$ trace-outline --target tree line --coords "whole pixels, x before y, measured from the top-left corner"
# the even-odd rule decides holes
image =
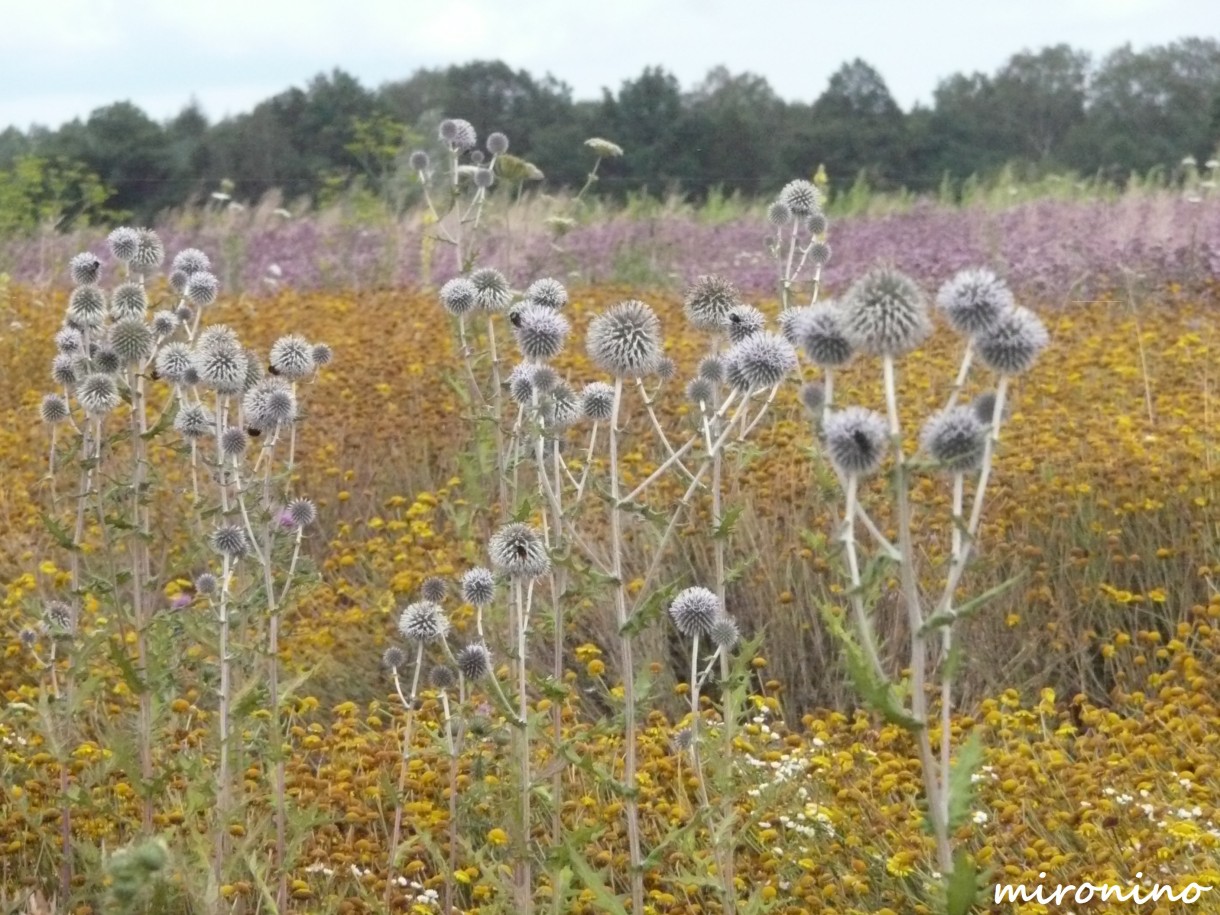
[[[574,100],[571,88],[550,74],[540,78],[493,60],[416,71],[411,77],[372,89],[338,68],[263,101],[251,111],[212,123],[195,103],[161,124],[129,102],[118,102],[56,128],[7,129],[0,134],[0,210],[8,210],[7,220],[45,219],[48,211],[64,219],[107,213],[143,219],[224,188],[239,199],[256,200],[272,189],[317,203],[358,185],[401,207],[412,201],[406,158],[412,149],[433,147],[437,122],[445,116],[466,118],[483,136],[496,129],[509,134],[513,152],[541,169],[547,190],[581,186],[590,163],[580,144],[595,135],[622,145],[628,155],[602,165],[599,190],[611,194],[680,192],[699,198],[713,188],[750,195],[770,194],[790,178],[824,167],[834,192],[864,177],[873,189],[927,191],[1010,167],[1029,177],[1065,171],[1116,182],[1159,168],[1170,170],[1190,155],[1201,163],[1215,155],[1220,137],[1220,43],[1211,38],[1192,38],[1138,51],[1124,45],[1098,61],[1065,44],[1015,54],[993,74],[956,74],[937,85],[931,105],[903,112],[875,67],[859,58],[842,65],[816,100],[781,99],[763,76],[716,67],[688,91],[665,68],[651,67],[596,100]]]

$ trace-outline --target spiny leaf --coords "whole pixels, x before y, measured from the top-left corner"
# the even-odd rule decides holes
[[[958,850],[955,856],[953,870],[946,880],[946,915],[967,915],[979,902],[979,888],[978,873],[974,863],[964,850]]]
[[[949,796],[948,800],[949,828],[954,831],[969,815],[974,793],[973,784],[973,775],[981,763],[983,754],[979,731],[974,731],[962,746],[951,769],[949,780]]]
[[[79,551],[80,547],[76,544],[65,526],[60,522],[48,514],[42,513],[41,518],[42,522],[47,531],[61,548],[71,551]]]
[[[594,869],[583,855],[569,842],[564,843],[564,857],[586,890],[593,894],[593,901],[599,911],[616,915],[627,915],[627,910],[619,899],[607,887],[599,872]]]
[[[957,620],[966,619],[981,608],[983,604],[1005,592],[1025,577],[1024,571],[954,608],[936,613],[926,621],[921,629],[921,634],[925,634],[938,628],[949,625]]]

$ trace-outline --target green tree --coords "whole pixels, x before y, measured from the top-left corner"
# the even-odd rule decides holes
[[[97,176],[81,164],[61,159],[27,155],[17,157],[9,168],[0,169],[0,236],[32,232],[40,228],[63,229],[85,225],[106,217],[104,206],[111,193]]]

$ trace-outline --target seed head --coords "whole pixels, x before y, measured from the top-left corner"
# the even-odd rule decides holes
[[[193,364],[193,354],[188,344],[176,341],[167,344],[158,351],[155,361],[156,370],[160,376],[174,383],[181,383],[187,371]]]
[[[300,529],[313,524],[317,519],[317,510],[313,501],[307,498],[301,497],[293,500],[287,505],[286,513],[293,527]]]
[[[244,455],[249,446],[249,438],[244,429],[236,427],[229,427],[222,431],[220,439],[220,451],[223,457],[235,461]]]
[[[106,344],[97,347],[93,354],[94,367],[97,371],[108,374],[113,374],[119,371],[123,364],[118,354],[110,345]]]
[[[398,624],[399,633],[409,642],[428,644],[441,641],[448,633],[451,624],[438,604],[424,600],[410,604],[401,613]]]
[[[70,409],[66,400],[60,394],[50,393],[43,397],[40,407],[40,415],[43,422],[53,425],[66,421],[70,416]]]
[[[524,523],[514,522],[503,526],[492,535],[489,542],[489,553],[493,567],[511,577],[529,579],[542,577],[550,570],[550,561],[543,538],[537,530]]]
[[[243,382],[242,389],[243,393],[249,390],[259,381],[264,377],[264,372],[262,367],[262,363],[257,353],[252,350],[246,350],[246,370]]]
[[[707,406],[713,404],[715,393],[715,383],[703,377],[696,377],[687,384],[686,395],[691,402]]]
[[[214,551],[231,559],[239,559],[246,555],[249,550],[249,544],[243,528],[233,524],[219,525],[211,534],[211,545]]]
[[[174,312],[180,322],[185,324],[191,322],[194,317],[194,312],[190,305],[185,303],[181,303],[175,307]]]
[[[980,420],[971,406],[959,406],[938,412],[926,422],[921,433],[921,445],[924,451],[948,472],[956,474],[973,472],[982,465],[988,430]]]
[[[329,364],[333,359],[333,350],[327,343],[314,343],[312,349],[312,356],[315,366],[320,367]]]
[[[158,337],[165,337],[174,333],[180,323],[180,319],[174,311],[166,310],[159,310],[152,316],[151,326],[153,333]]]
[[[465,646],[458,651],[455,658],[458,669],[466,680],[475,681],[482,679],[490,674],[492,667],[492,659],[490,651],[484,643],[476,642]]]
[[[200,404],[188,404],[181,407],[174,420],[174,428],[185,438],[191,441],[200,439],[212,433],[214,425],[213,418],[204,406]]]
[[[829,262],[832,252],[831,246],[827,242],[821,241],[815,241],[810,245],[808,253],[808,259],[811,265],[815,267],[823,267]]]
[[[534,389],[544,394],[553,391],[558,384],[560,380],[554,369],[547,365],[529,366],[533,369],[529,376]]]
[[[525,298],[527,302],[553,309],[561,309],[569,302],[569,296],[567,290],[560,282],[552,278],[543,278],[534,281],[525,291]]]
[[[798,366],[795,348],[780,336],[769,332],[759,332],[732,346],[725,356],[726,378],[736,389],[749,391],[776,386]]]
[[[672,380],[677,375],[677,365],[670,356],[662,355],[657,362],[654,373],[663,382]]]
[[[713,624],[723,613],[719,600],[715,594],[706,588],[698,587],[690,587],[679,593],[670,606],[669,613],[676,627],[681,634],[689,638],[710,635]]]
[[[614,390],[612,386],[603,382],[594,382],[585,386],[581,394],[581,412],[587,418],[595,422],[605,422],[610,420],[613,410]]]
[[[213,324],[203,329],[199,334],[196,340],[197,349],[204,350],[219,347],[223,348],[240,347],[240,341],[236,332],[229,326],[222,324]]]
[[[693,284],[686,289],[684,300],[685,315],[697,329],[709,331],[724,330],[724,323],[730,312],[740,301],[739,293],[735,286],[725,278],[715,274],[710,274],[697,277]]]
[[[1013,296],[1005,283],[988,270],[984,269],[962,270],[941,287],[937,294],[936,304],[943,311],[951,326],[960,333],[973,336],[991,328],[1002,314],[1015,305]]]
[[[853,349],[844,331],[844,312],[834,304],[826,303],[810,309],[802,327],[803,333],[799,343],[807,356],[814,364],[824,368],[832,368],[844,365],[852,359]]]
[[[975,345],[981,359],[992,370],[1002,375],[1019,375],[1029,370],[1050,340],[1041,320],[1030,310],[1021,306],[1014,306],[1000,315],[992,326],[975,337]]]
[[[100,273],[101,261],[97,256],[90,252],[82,252],[72,257],[69,263],[69,271],[71,279],[74,285],[93,284],[97,282]]]
[[[767,219],[770,224],[776,228],[780,228],[789,224],[792,218],[793,214],[788,205],[781,200],[776,200],[769,205],[767,213]]]
[[[777,318],[781,336],[795,347],[799,347],[811,313],[813,309],[809,305],[784,309],[780,313]]]
[[[70,320],[74,321],[82,327],[97,327],[102,323],[106,312],[106,298],[100,287],[94,284],[85,284],[76,287],[70,295],[67,314]]]
[[[139,247],[139,237],[135,229],[128,227],[118,227],[108,235],[107,242],[113,256],[118,260],[125,263],[132,261],[136,254]]]
[[[425,579],[421,587],[421,594],[424,600],[439,604],[444,600],[448,590],[446,580],[437,576],[432,576]]]
[[[506,135],[500,132],[493,132],[486,138],[486,146],[489,153],[496,156],[502,155],[507,152],[509,145],[509,141]]]
[[[574,390],[565,382],[561,382],[551,391],[546,410],[548,423],[554,428],[563,429],[573,424],[581,417],[581,404]]]
[[[170,273],[169,280],[170,285],[174,292],[184,296],[189,277],[185,272],[175,270]]]
[[[216,592],[218,585],[218,581],[215,575],[205,571],[196,577],[194,586],[197,593],[203,595],[210,595]]]
[[[740,630],[735,620],[726,614],[722,614],[713,623],[709,632],[710,640],[715,647],[725,652],[731,651],[740,641]]]
[[[510,372],[506,382],[511,399],[519,405],[528,405],[532,403],[534,388],[533,380],[534,376],[533,367],[527,363],[520,363]]]
[[[219,288],[219,281],[214,275],[206,271],[200,271],[189,276],[184,292],[187,299],[193,304],[199,307],[205,307],[214,303],[217,299]]]
[[[121,320],[111,326],[109,333],[109,346],[124,364],[133,365],[144,361],[152,354],[156,339],[151,329],[140,317],[129,317]]]
[[[420,150],[416,150],[411,153],[408,160],[409,165],[412,170],[416,172],[425,172],[429,169],[430,161],[428,154],[424,151]]]
[[[553,308],[535,304],[528,304],[517,313],[518,319],[515,323],[515,333],[519,348],[525,358],[534,361],[545,361],[553,358],[561,352],[570,327],[569,323],[565,317]]]
[[[819,382],[810,382],[803,385],[800,392],[800,398],[804,407],[816,416],[820,416],[825,404],[825,387]]]
[[[116,320],[134,317],[143,318],[148,307],[148,300],[144,285],[134,282],[125,282],[114,289],[111,297],[110,308],[111,316]]]
[[[823,432],[831,462],[846,476],[864,476],[873,472],[879,467],[887,447],[888,428],[885,419],[874,411],[859,407],[849,408],[831,413],[826,421]]]
[[[463,574],[460,583],[460,591],[462,600],[474,607],[485,607],[491,604],[495,591],[495,581],[493,573],[484,567],[475,567]]]
[[[843,333],[854,348],[871,355],[897,356],[916,348],[931,330],[925,297],[913,280],[895,269],[885,266],[872,269],[853,284],[843,303]]]
[[[146,228],[136,230],[137,241],[135,253],[130,260],[131,266],[146,272],[161,265],[165,257],[164,247],[159,237],[153,230]]]
[[[212,263],[204,253],[197,248],[184,248],[175,255],[173,260],[170,264],[170,269],[184,273],[188,276],[202,271],[211,269]]]
[[[474,128],[468,121],[456,118],[443,120],[439,127],[439,137],[448,144],[451,149],[461,151],[472,149],[477,145],[477,134]]]
[[[641,301],[629,300],[614,305],[606,312],[595,317],[590,324],[587,341],[587,352],[598,367],[618,377],[640,377],[652,373],[661,355],[660,322],[651,308]]]
[[[297,420],[297,404],[296,397],[288,383],[278,378],[268,377],[259,381],[244,394],[242,408],[246,423],[260,429],[271,429],[281,425],[289,425]]]
[[[475,269],[470,275],[469,280],[475,288],[477,306],[486,311],[501,311],[506,309],[511,299],[510,289],[507,280],[501,272],[493,268],[488,268]]]
[[[114,377],[100,372],[86,375],[76,389],[76,396],[79,404],[91,417],[98,418],[114,410],[121,403]]]
[[[812,235],[817,236],[822,236],[827,232],[829,227],[827,218],[823,212],[819,212],[809,215],[805,220],[806,226]]]
[[[53,357],[51,368],[51,376],[56,384],[66,387],[70,387],[76,384],[79,379],[80,371],[83,366],[76,355],[63,353]]]
[[[478,291],[471,280],[464,277],[456,277],[449,280],[441,287],[439,295],[442,306],[451,314],[455,316],[463,315],[473,310],[478,304]]]
[[[54,338],[56,349],[59,354],[76,355],[83,351],[83,337],[79,330],[66,326],[58,330]]]
[[[735,305],[726,316],[725,323],[731,343],[737,343],[761,331],[765,326],[765,317],[760,310],[753,306],[744,303]]]
[[[473,180],[476,187],[482,189],[489,189],[494,183],[494,174],[491,169],[483,167],[479,167],[474,170]]]
[[[296,334],[289,334],[281,337],[275,341],[270,350],[270,364],[284,379],[297,380],[308,377],[314,370],[312,347],[304,337]]]
[[[453,669],[445,665],[437,665],[431,669],[429,677],[432,686],[439,691],[451,690],[457,681],[457,677]]]
[[[248,360],[245,351],[238,346],[219,343],[213,346],[203,348],[201,338],[200,345],[194,353],[194,367],[198,373],[200,382],[205,387],[223,394],[236,394],[243,392]]]
[[[782,188],[778,197],[779,201],[786,205],[789,210],[793,215],[805,217],[810,216],[819,211],[821,207],[821,195],[817,187],[808,180],[796,179],[791,181]]]
[[[995,392],[988,391],[978,395],[970,405],[979,421],[986,426],[993,425],[996,402],[997,398]]]

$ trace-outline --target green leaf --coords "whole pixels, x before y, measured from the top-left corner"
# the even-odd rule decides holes
[[[978,731],[974,731],[962,746],[951,769],[949,780],[949,796],[948,800],[949,826],[950,830],[956,829],[969,815],[974,793],[972,776],[981,764],[983,755],[981,739]]]
[[[737,521],[744,510],[742,506],[734,506],[726,510],[721,517],[719,524],[715,527],[712,533],[713,539],[720,540],[726,540],[731,536],[735,529]]]
[[[921,634],[926,634],[936,629],[949,625],[958,620],[966,619],[981,608],[983,604],[1005,592],[1025,577],[1026,571],[1019,574],[954,608],[936,613],[926,621],[921,629]]]
[[[979,902],[978,872],[972,860],[965,851],[959,849],[955,856],[953,872],[946,878],[946,915],[967,915]]]
[[[141,434],[141,438],[146,441],[150,441],[160,435],[172,426],[174,420],[178,412],[178,404],[175,402],[172,406],[162,412],[161,416],[153,427]]]
[[[866,657],[863,650],[827,605],[822,605],[822,616],[831,632],[843,647],[846,664],[854,686],[864,701],[890,722],[912,732],[920,731],[924,726],[904,708],[894,684],[889,679],[879,677]]]
[[[554,915],[563,915],[568,898],[574,874],[572,867],[565,864],[554,878],[553,905],[552,911]]]
[[[583,855],[569,842],[565,842],[563,857],[585,888],[593,894],[597,910],[612,915],[627,915],[627,910],[619,899],[608,889],[599,872],[594,869]]]
[[[110,659],[117,666],[124,681],[133,694],[139,695],[146,687],[121,644],[112,640],[109,644]]]
[[[60,522],[48,514],[43,513],[41,517],[43,525],[60,547],[69,551],[79,551],[80,547],[76,544],[65,526]]]

